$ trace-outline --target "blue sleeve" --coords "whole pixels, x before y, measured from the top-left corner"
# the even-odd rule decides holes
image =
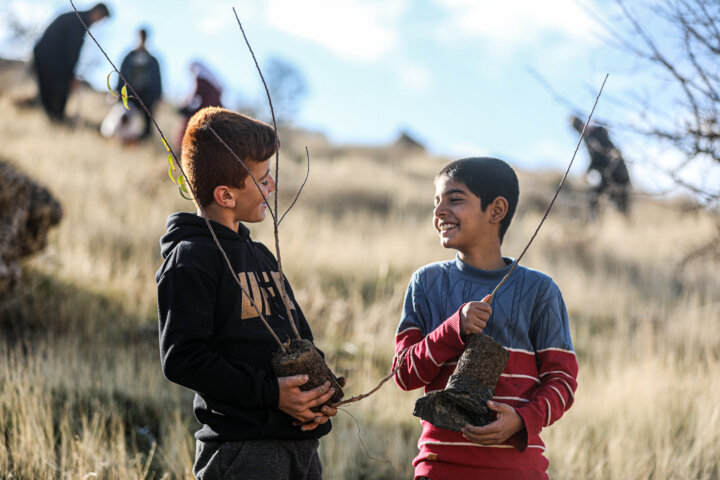
[[[423,336],[427,334],[428,330],[430,314],[430,309],[421,280],[421,272],[414,272],[405,295],[403,310],[400,322],[396,333],[399,333],[410,328],[419,328]]]

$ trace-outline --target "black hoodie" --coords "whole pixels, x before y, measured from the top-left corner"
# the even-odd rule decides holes
[[[271,357],[278,349],[278,345],[232,276],[203,219],[193,213],[174,213],[167,220],[167,232],[160,240],[164,262],[156,275],[158,292],[160,352],[163,372],[169,380],[195,391],[194,409],[197,420],[204,426],[196,433],[196,438],[203,441],[238,441],[252,439],[296,439],[317,438],[330,432],[330,421],[306,432],[292,425],[293,418],[278,409],[278,384],[270,363]],[[213,221],[213,228],[243,286],[249,292],[278,337],[284,342],[294,337],[277,287],[278,269],[276,259],[265,246],[250,239],[249,230],[241,223],[237,232]],[[286,289],[294,305],[293,316],[302,337],[312,340],[310,328],[286,281]]]

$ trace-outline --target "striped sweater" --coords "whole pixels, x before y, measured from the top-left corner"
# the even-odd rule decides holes
[[[539,435],[542,429],[558,420],[573,403],[578,367],[571,339],[567,312],[559,289],[549,276],[519,265],[496,295],[492,305],[493,310],[484,332],[509,350],[509,360],[499,380],[493,400],[513,406],[524,422],[525,428],[500,445],[481,446],[471,442],[459,433],[436,427],[422,420],[422,433],[418,443],[419,453],[413,461],[416,476],[425,476],[437,480],[450,479],[457,480],[477,478],[480,472],[483,479],[545,479],[548,462],[543,454],[545,447]],[[395,381],[404,391],[424,387],[425,393],[443,389],[465,347],[465,341],[460,331],[460,309],[465,302],[480,300],[489,293],[508,271],[511,260],[506,258],[507,267],[493,271],[479,270],[458,259],[430,264],[414,272],[406,294],[403,312],[395,339],[396,365],[399,354],[407,350],[406,360],[394,376]]]

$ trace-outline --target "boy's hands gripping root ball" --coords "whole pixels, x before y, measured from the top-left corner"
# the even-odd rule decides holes
[[[310,391],[302,391],[299,387],[308,381],[308,375],[294,375],[296,376],[282,377],[278,378],[279,391],[278,408],[292,417],[296,420],[295,425],[300,426],[303,431],[311,430],[328,421],[330,417],[336,415],[338,409],[328,406],[323,406],[320,413],[312,412],[311,408],[325,403],[330,400],[335,390],[330,387],[330,381]]]
[[[524,428],[524,424],[522,419],[513,407],[507,404],[490,401],[486,402],[489,408],[497,414],[497,420],[485,426],[477,426],[467,425],[461,430],[464,437],[473,442],[482,445],[497,445],[501,444],[507,440],[513,435]]]

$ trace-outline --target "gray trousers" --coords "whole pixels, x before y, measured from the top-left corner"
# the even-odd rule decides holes
[[[233,479],[252,480],[322,480],[322,468],[317,450],[319,442],[316,438],[306,440],[252,440],[236,442],[196,442],[196,455],[193,472],[198,480],[229,480]]]

